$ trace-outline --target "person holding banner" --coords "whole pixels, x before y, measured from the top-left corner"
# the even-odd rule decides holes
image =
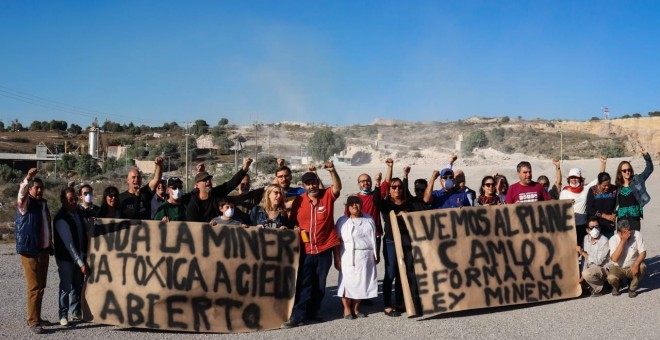
[[[263,197],[260,204],[252,208],[250,212],[250,225],[255,225],[260,228],[270,228],[289,229],[291,226],[291,222],[288,216],[284,200],[283,191],[281,187],[277,184],[270,184],[265,187]]]
[[[610,284],[613,288],[612,295],[617,296],[621,294],[620,289],[620,282],[624,279],[630,279],[629,290],[628,294],[631,299],[637,296],[637,290],[644,276],[646,270],[646,266],[643,262],[646,256],[646,252],[644,243],[641,232],[632,229],[629,220],[623,219],[617,223],[617,233],[609,241],[609,246],[611,257],[611,263],[607,279]]]
[[[627,161],[622,161],[619,165],[617,171],[615,184],[619,187],[617,199],[619,207],[617,216],[619,220],[625,219],[628,220],[632,229],[637,231],[641,231],[641,220],[643,217],[643,207],[650,201],[650,197],[646,189],[645,183],[653,171],[654,168],[651,157],[645,148],[641,148],[641,152],[646,164],[644,171],[640,174],[635,174],[631,164]]]
[[[105,187],[103,194],[102,201],[97,217],[100,218],[121,218],[120,211],[118,207],[118,201],[119,193],[118,188],[113,186]]]
[[[577,253],[585,259],[583,263],[582,275],[580,281],[588,284],[592,297],[597,297],[602,295],[602,291],[607,275],[607,270],[609,266],[609,254],[608,239],[601,235],[598,220],[595,216],[589,219],[587,230],[588,235],[583,238],[583,247],[577,246]]]
[[[355,194],[347,198],[346,205],[349,211],[348,215],[340,217],[336,223],[336,227],[340,242],[341,266],[339,273],[338,294],[342,299],[344,318],[350,320],[360,317],[366,317],[366,314],[359,312],[360,300],[377,297],[378,290],[376,266],[377,262],[376,231],[375,223],[371,216],[362,212],[362,199]]]
[[[330,161],[324,164],[324,168],[330,173],[332,184],[331,188],[319,189],[320,178],[313,172],[307,172],[301,177],[306,193],[296,197],[292,205],[291,216],[295,226],[300,228],[301,238],[305,246],[301,251],[300,263],[298,272],[300,284],[296,286],[296,299],[290,319],[282,324],[281,328],[290,328],[300,326],[305,322],[315,320],[325,293],[326,279],[334,257],[336,270],[341,270],[341,259],[339,255],[339,240],[335,229],[333,213],[334,209],[334,203],[339,196],[342,186],[340,179],[334,167],[333,162]]]
[[[60,325],[65,326],[69,324],[68,315],[71,311],[71,321],[82,321],[81,298],[84,275],[88,275],[90,270],[86,262],[86,256],[88,249],[88,240],[85,230],[86,219],[78,213],[77,205],[78,199],[73,188],[66,188],[61,192],[60,199],[62,206],[54,218],[55,231],[54,235],[55,257],[57,263],[60,282],[59,287],[59,315]]]
[[[521,202],[528,202],[547,201],[551,200],[549,193],[539,183],[532,180],[532,167],[530,163],[526,161],[522,161],[517,166],[517,173],[519,177],[519,182],[512,184],[508,190],[505,199],[505,204],[511,204]]]

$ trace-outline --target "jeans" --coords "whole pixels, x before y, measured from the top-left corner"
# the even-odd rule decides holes
[[[26,281],[27,295],[27,323],[29,327],[39,323],[41,319],[42,302],[45,288],[46,288],[49,259],[48,250],[42,249],[39,255],[35,256],[30,256],[20,255],[21,263],[23,268]]]
[[[297,288],[296,300],[292,312],[291,319],[298,321],[312,320],[316,317],[325,294],[326,281],[328,273],[333,262],[333,250],[329,249],[318,254],[301,254],[301,258],[299,270],[300,284]]]
[[[72,316],[80,318],[82,315],[80,302],[83,283],[83,275],[79,267],[75,262],[56,259],[60,281],[59,286],[59,319],[67,318],[70,309]]]
[[[391,301],[392,287],[392,283],[396,277],[395,290],[395,306],[403,306],[403,296],[399,273],[395,248],[395,244],[393,240],[384,239],[383,254],[383,258],[385,262],[385,270],[382,287],[383,293],[384,308],[391,308],[392,306]]]

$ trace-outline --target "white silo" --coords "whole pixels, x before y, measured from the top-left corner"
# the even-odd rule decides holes
[[[99,140],[100,132],[98,127],[94,126],[90,128],[89,133],[89,148],[88,152],[92,157],[97,158],[98,158],[98,154]]]

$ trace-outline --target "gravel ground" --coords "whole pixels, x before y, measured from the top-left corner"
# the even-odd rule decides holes
[[[46,334],[39,336],[31,333],[25,323],[25,283],[20,263],[13,244],[0,244],[0,302],[0,339],[17,339],[47,337],[52,338],[119,339],[131,338],[152,339],[266,339],[277,338],[298,339],[315,337],[321,339],[369,338],[373,336],[388,339],[435,339],[440,338],[465,339],[602,339],[606,338],[649,339],[658,339],[660,320],[660,238],[660,186],[654,183],[660,182],[660,171],[656,170],[646,184],[654,200],[646,207],[642,229],[647,249],[647,270],[646,277],[639,290],[639,297],[632,299],[625,293],[617,297],[607,295],[596,298],[580,298],[553,302],[471,311],[444,315],[428,319],[399,317],[391,318],[383,315],[381,298],[374,300],[372,306],[364,306],[363,310],[370,317],[349,321],[342,318],[341,300],[336,296],[337,273],[333,268],[328,279],[328,287],[322,314],[323,322],[292,329],[240,334],[198,334],[123,328],[112,326],[84,323],[69,327],[53,326],[45,327]],[[48,281],[43,308],[43,317],[55,322],[57,316],[57,288],[58,280],[55,262],[51,257]],[[382,262],[379,269],[382,274]]]

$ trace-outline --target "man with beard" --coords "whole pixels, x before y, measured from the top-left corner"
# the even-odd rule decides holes
[[[522,161],[517,166],[517,172],[520,181],[511,185],[508,189],[505,199],[506,204],[510,204],[520,202],[527,202],[548,201],[552,199],[549,194],[542,185],[532,180],[532,167],[530,163],[526,161]]]
[[[282,324],[282,328],[290,328],[300,326],[305,322],[315,320],[325,293],[327,275],[332,264],[334,255],[335,266],[339,271],[341,267],[339,249],[339,240],[335,228],[333,211],[334,203],[339,196],[342,186],[341,181],[331,161],[324,164],[324,168],[330,173],[332,184],[331,188],[319,189],[320,180],[314,172],[308,172],[302,175],[302,182],[307,192],[299,196],[294,200],[290,216],[296,228],[300,227],[301,239],[305,247],[302,249],[298,274],[300,284],[296,286],[296,299],[290,319]]]
[[[213,176],[202,169],[195,177],[195,189],[190,193],[185,195],[182,199],[183,202],[187,202],[186,213],[186,217],[188,221],[205,222],[209,222],[214,218],[219,215],[218,205],[217,199],[226,197],[231,191],[235,189],[244,177],[253,161],[251,158],[245,158],[243,166],[231,179],[221,185],[214,187],[212,183]]]
[[[159,156],[154,159],[155,167],[154,174],[152,180],[146,185],[142,187],[142,179],[140,171],[136,168],[129,170],[127,177],[128,190],[119,194],[119,207],[121,218],[128,219],[142,219],[147,220],[151,219],[151,200],[162,175],[163,158]]]

